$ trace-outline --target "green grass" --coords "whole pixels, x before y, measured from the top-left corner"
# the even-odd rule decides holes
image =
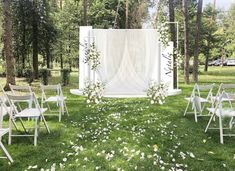
[[[149,101],[144,98],[128,99],[104,99],[105,103],[90,108],[86,105],[84,97],[72,95],[68,92],[70,88],[76,88],[78,79],[77,73],[72,75],[72,84],[63,88],[65,94],[68,98],[67,104],[69,109],[70,116],[64,116],[60,124],[57,117],[51,117],[47,118],[51,133],[48,135],[42,128],[38,140],[38,146],[34,148],[32,138],[13,138],[13,143],[9,147],[7,144],[7,137],[3,137],[3,141],[15,162],[9,166],[7,160],[0,160],[0,170],[3,171],[7,170],[11,171],[18,170],[31,170],[50,169],[55,162],[56,170],[60,170],[60,164],[64,166],[64,170],[120,170],[156,170],[176,168],[184,170],[234,170],[235,166],[234,158],[235,152],[234,142],[235,138],[231,137],[225,138],[225,145],[219,144],[219,132],[215,130],[204,133],[204,129],[208,121],[208,117],[199,118],[199,122],[195,124],[193,115],[182,116],[187,102],[182,99],[190,94],[193,84],[184,85],[180,76],[180,87],[182,90],[182,94],[175,96],[168,97],[165,104],[161,106],[157,105],[150,105]],[[199,78],[200,83],[208,83],[235,82],[235,68],[231,67],[212,67],[208,73],[202,73]],[[56,74],[50,81],[50,85],[59,81],[58,74]],[[38,81],[33,84],[33,89],[37,91]],[[23,79],[19,79],[17,83],[21,84],[25,83]],[[34,166],[37,165],[37,169],[28,169],[29,166]],[[185,154],[185,159],[181,156]]]

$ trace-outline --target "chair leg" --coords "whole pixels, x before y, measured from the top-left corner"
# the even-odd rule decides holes
[[[65,102],[64,100],[64,105],[66,112],[67,115],[69,116],[69,115],[66,103]]]
[[[61,111],[63,116],[65,112],[64,107],[65,109],[64,102],[64,101],[61,101]]]
[[[214,118],[214,114],[212,114],[206,127],[205,131],[206,133],[210,125],[213,118]]]
[[[11,145],[12,139],[12,122],[9,122],[9,133],[8,140],[8,144]]]
[[[49,110],[49,112],[52,112],[51,109],[49,105],[50,104],[46,102],[47,107]]]
[[[37,142],[38,132],[38,118],[35,118],[35,126],[34,139],[34,146],[37,146]]]
[[[197,112],[195,108],[194,111],[194,115],[196,124],[198,122],[197,117]]]
[[[190,101],[189,101],[186,107],[184,114],[184,117],[187,113],[187,111],[190,104]]]
[[[41,117],[45,127],[48,133],[50,133],[50,130],[48,126],[44,116],[42,115]]]
[[[230,120],[229,124],[229,128],[232,129],[233,123],[233,118],[234,120],[233,116]]]
[[[21,124],[26,134],[27,133],[29,132],[27,130],[23,123],[23,121],[20,117],[19,119]]]
[[[61,105],[59,108],[59,122],[61,122],[62,109]]]
[[[12,164],[14,162],[11,156],[8,152],[5,147],[2,143],[0,140],[0,146],[7,157]]]
[[[219,117],[219,121],[220,135],[220,143],[223,144],[224,143],[223,138],[223,130],[222,119],[220,115]]]
[[[14,119],[11,119],[11,121],[18,132],[18,127]]]

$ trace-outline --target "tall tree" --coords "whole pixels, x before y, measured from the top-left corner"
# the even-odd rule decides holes
[[[128,24],[129,16],[129,0],[126,0],[126,9],[125,22],[125,28],[128,29],[129,28]]]
[[[84,20],[84,26],[87,26],[88,24],[87,11],[88,13],[88,0],[83,0],[83,6]]]
[[[4,32],[4,54],[6,62],[6,84],[4,88],[7,90],[9,90],[9,84],[15,84],[15,77],[14,60],[12,48],[12,23],[11,6],[11,0],[3,0],[3,8],[4,20],[3,24]]]
[[[33,16],[32,21],[32,30],[33,28],[32,33],[33,41],[32,45],[33,51],[33,70],[34,78],[37,79],[38,79],[39,75],[38,70],[38,64],[39,66],[38,59],[38,34],[39,36],[38,27],[39,18],[38,15],[38,0],[33,0],[33,11],[32,18]]]
[[[175,23],[175,7],[174,0],[170,0],[168,1],[169,7],[169,22],[171,22],[170,27],[170,31],[171,41],[173,41],[174,50],[175,49],[177,49],[177,40],[175,24],[174,21]],[[177,77],[177,56],[174,52],[173,59],[174,66],[173,69],[173,78],[174,78],[173,80],[174,88],[177,88],[177,80],[178,82]]]
[[[189,84],[189,28],[188,23],[189,25],[188,18],[189,18],[188,13],[188,4],[187,0],[182,0],[183,13],[184,19],[184,80],[186,84]]]
[[[193,79],[196,84],[198,81],[198,66],[199,60],[198,62],[199,50],[199,42],[200,36],[201,20],[202,8],[203,0],[198,0],[197,15],[196,21],[195,34],[195,43],[194,52],[193,69]]]
[[[64,42],[60,41],[60,68],[63,69],[64,62],[63,61],[63,43]],[[87,16],[87,10],[86,12],[87,8],[85,6],[86,4],[87,6],[86,2],[87,4],[87,0],[84,0],[84,14],[84,19],[88,19],[86,18]],[[62,12],[63,8],[63,0],[60,0],[60,9]],[[86,21],[87,23],[87,20]]]

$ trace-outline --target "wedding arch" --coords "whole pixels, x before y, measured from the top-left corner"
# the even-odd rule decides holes
[[[123,97],[139,97],[146,96],[146,91],[150,82],[153,81],[160,84],[161,83],[167,84],[168,88],[168,94],[176,94],[181,91],[173,88],[173,43],[170,42],[165,46],[157,40],[160,35],[156,29],[94,29],[90,26],[81,26],[80,29],[79,76],[79,90],[71,90],[71,93],[76,94],[80,94],[82,89],[85,87],[85,82],[88,80],[92,82],[99,80],[105,84],[104,96]],[[90,64],[83,61],[86,59],[85,44],[88,45],[94,44],[100,55],[100,65],[96,70],[92,70]]]

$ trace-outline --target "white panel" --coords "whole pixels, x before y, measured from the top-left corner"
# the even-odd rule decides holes
[[[165,83],[169,86],[169,90],[172,90],[173,88],[173,42],[169,42],[168,46],[166,47],[162,47],[161,64],[161,81]]]

